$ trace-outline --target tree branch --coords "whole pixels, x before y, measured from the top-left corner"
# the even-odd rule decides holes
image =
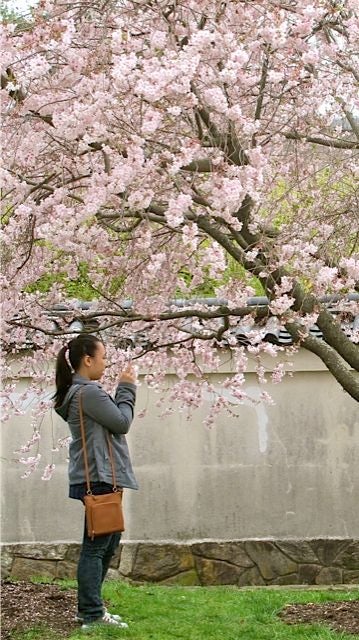
[[[359,149],[359,142],[352,141],[348,140],[334,139],[328,139],[311,136],[306,136],[305,134],[301,134],[297,132],[285,132],[284,135],[287,139],[300,140],[304,140],[311,143],[316,144],[323,146],[342,149]]]
[[[209,113],[207,109],[203,107],[198,107],[197,111],[203,122],[206,126],[214,146],[215,146],[222,150],[226,155],[226,157],[230,164],[241,166],[247,165],[249,161],[246,153],[235,133],[233,128],[228,134],[224,135],[220,133],[216,126],[212,121]]]
[[[339,98],[337,98],[337,100],[341,106],[344,114],[348,121],[353,132],[358,140],[359,140],[359,127],[356,119],[352,114],[346,107],[343,99]]]
[[[195,160],[190,163],[189,164],[182,167],[181,166],[181,170],[186,171],[199,173],[212,172],[213,170],[213,165],[211,160],[206,158],[202,158],[204,159]]]
[[[317,319],[317,324],[322,332],[326,342],[334,349],[339,352],[341,356],[354,370],[359,371],[359,350],[358,345],[355,344],[348,339],[333,318],[330,312],[323,307]]]
[[[90,314],[81,314],[77,313],[75,319],[85,323],[91,320],[96,320],[100,318],[109,318],[118,319],[98,327],[97,331],[104,331],[115,326],[121,326],[125,324],[137,322],[147,322],[153,324],[154,321],[166,321],[178,319],[189,319],[196,318],[205,320],[234,317],[244,317],[250,315],[258,320],[266,318],[269,314],[267,305],[252,307],[238,307],[231,309],[220,304],[214,311],[205,311],[191,308],[178,311],[170,311],[157,314],[137,314],[128,310],[95,312]],[[7,321],[7,324],[38,331],[46,335],[59,336],[73,334],[73,331],[67,330],[54,331],[31,323],[28,318],[19,318]],[[215,332],[215,338],[219,332]]]
[[[30,238],[28,242],[29,246],[26,255],[21,264],[17,267],[16,271],[17,273],[26,265],[30,258],[35,240],[35,234],[34,236],[36,221],[36,216],[33,214],[30,215],[30,219],[29,230]]]
[[[303,329],[299,323],[286,323],[286,329],[296,342],[300,342],[301,346],[315,354],[321,359],[345,391],[354,399],[359,402],[359,376],[356,376],[348,367],[346,363],[341,357],[338,352],[323,340],[310,336],[302,337]]]
[[[345,71],[346,71],[352,74],[353,76],[357,81],[359,84],[359,74],[352,66],[343,64],[342,62],[338,61],[337,60],[337,65]]]
[[[259,93],[256,106],[255,115],[255,120],[259,120],[261,116],[262,109],[264,96],[264,91],[268,74],[269,60],[267,53],[266,52],[265,58],[263,62],[261,76],[259,86]]]

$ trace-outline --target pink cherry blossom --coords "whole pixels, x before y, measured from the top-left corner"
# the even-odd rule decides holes
[[[51,464],[46,465],[45,470],[44,468],[43,474],[41,478],[41,480],[46,481],[50,481],[55,470],[55,464],[51,463]]]
[[[2,34],[2,84],[3,146],[1,175],[3,200],[1,303],[5,382],[1,397],[4,416],[24,411],[31,401],[37,419],[17,449],[21,453],[43,446],[39,422],[51,406],[48,389],[54,378],[50,364],[78,321],[96,325],[107,344],[110,364],[104,385],[110,390],[127,355],[121,345],[134,341],[133,356],[146,373],[142,381],[157,398],[162,411],[184,408],[186,416],[205,399],[211,406],[206,424],[213,427],[221,411],[233,417],[233,406],[246,402],[245,382],[248,359],[255,360],[258,384],[280,381],[289,367],[287,360],[301,347],[316,352],[351,397],[359,400],[357,334],[354,319],[358,314],[358,144],[357,48],[359,21],[357,2],[329,3],[322,0],[299,0],[294,3],[247,1],[220,4],[215,0],[174,3],[169,16],[160,3],[114,3],[69,3],[46,0],[35,6],[27,26],[5,24]],[[223,387],[208,384],[207,373],[219,373],[225,349],[233,371]],[[40,457],[20,458],[28,476],[39,467]],[[175,372],[170,406],[166,405],[166,371]],[[280,331],[286,329],[294,343],[286,347],[277,339]],[[50,477],[55,463],[44,455],[43,477]],[[82,309],[77,298],[89,297],[89,309]],[[25,393],[18,387],[23,376],[30,381]],[[323,339],[309,332],[316,323]],[[271,402],[265,391],[261,400]],[[251,304],[259,294],[261,303]]]

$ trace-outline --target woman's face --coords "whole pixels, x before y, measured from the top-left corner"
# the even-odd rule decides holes
[[[86,356],[88,364],[88,372],[90,380],[97,380],[101,378],[105,370],[106,366],[106,351],[104,346],[102,342],[98,342],[94,356]]]

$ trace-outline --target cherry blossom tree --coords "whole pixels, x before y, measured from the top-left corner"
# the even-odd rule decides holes
[[[124,362],[126,341],[133,340],[132,355],[148,370],[147,383],[157,390],[170,366],[179,378],[170,397],[195,408],[210,387],[205,371],[219,369],[221,346],[231,351],[233,374],[222,383],[237,402],[246,399],[245,376],[248,357],[257,359],[258,382],[280,381],[285,373],[283,358],[267,372],[262,355],[277,356],[285,347],[263,340],[269,325],[286,328],[293,340],[289,353],[301,347],[319,356],[346,392],[359,401],[358,331],[349,324],[358,311],[359,262],[358,257],[358,58],[359,11],[356,0],[180,0],[80,0],[75,2],[41,0],[26,25],[4,24],[3,32],[2,104],[4,117],[3,156],[2,308],[4,349],[15,357],[31,339],[32,350],[21,358],[38,389],[52,378],[45,364],[75,329],[68,324],[74,318],[93,326],[106,338],[110,362],[109,380]],[[86,310],[68,299],[68,284],[85,277],[91,303]],[[209,422],[229,402],[214,388],[215,398]],[[65,302],[68,310],[54,324],[48,312]],[[9,410],[16,380],[8,368],[10,384],[5,393]],[[247,346],[238,343],[238,332],[246,326]],[[315,337],[308,330],[316,323],[324,338]],[[262,294],[261,304],[247,304],[254,295]]]

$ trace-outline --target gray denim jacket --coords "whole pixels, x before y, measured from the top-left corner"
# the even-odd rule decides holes
[[[66,395],[63,404],[54,410],[68,423],[71,433],[72,439],[69,450],[69,485],[85,483],[85,474],[79,412],[79,393],[82,389],[82,401],[85,421],[86,439],[89,467],[90,481],[112,483],[112,475],[106,433],[110,432],[116,476],[117,485],[125,488],[138,489],[138,485],[133,471],[125,435],[129,430],[133,418],[136,392],[136,385],[129,383],[119,383],[114,400],[108,395],[97,381],[91,381],[77,374],[73,375],[73,383]]]

